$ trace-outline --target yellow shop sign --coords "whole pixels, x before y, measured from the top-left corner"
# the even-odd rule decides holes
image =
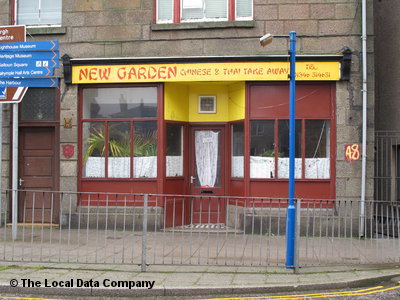
[[[290,69],[289,62],[241,62],[239,63],[221,63],[163,64],[121,65],[79,66],[73,66],[72,73],[72,83],[78,84],[97,83],[119,83],[142,82],[182,82],[205,81],[282,81],[289,80],[288,76]],[[333,81],[340,80],[340,62],[296,62],[296,80],[307,81]]]

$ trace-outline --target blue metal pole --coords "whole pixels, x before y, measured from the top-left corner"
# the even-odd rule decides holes
[[[290,75],[289,116],[289,202],[287,210],[286,235],[286,268],[290,269],[294,268],[295,239],[295,222],[296,208],[294,204],[295,190],[295,138],[296,134],[295,121],[295,109],[296,87],[295,75],[296,73],[295,69],[296,53],[296,31],[289,31],[290,45],[290,49],[289,53],[290,59]]]

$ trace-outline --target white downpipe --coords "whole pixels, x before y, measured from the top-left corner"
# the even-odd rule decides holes
[[[366,183],[366,162],[367,154],[366,156],[367,146],[367,27],[366,29],[367,21],[366,0],[362,0],[362,65],[362,163],[361,186],[360,216],[359,236],[361,237],[365,235],[365,205]]]

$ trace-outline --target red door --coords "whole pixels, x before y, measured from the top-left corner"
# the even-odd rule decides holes
[[[200,127],[196,126],[191,128],[191,156],[190,183],[190,190],[192,195],[197,195],[193,198],[192,205],[192,223],[196,224],[201,223],[225,223],[225,216],[226,202],[224,198],[218,197],[225,194],[224,180],[225,176],[224,172],[225,168],[224,130],[224,126],[204,126]]]
[[[19,189],[22,190],[19,194],[18,201],[18,221],[28,223],[32,222],[49,223],[58,222],[59,212],[59,196],[48,191],[56,191],[56,181],[58,177],[57,168],[56,164],[57,160],[55,140],[55,127],[21,127],[19,133]]]

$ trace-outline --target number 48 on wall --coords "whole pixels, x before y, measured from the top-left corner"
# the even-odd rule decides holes
[[[345,146],[345,157],[346,161],[353,162],[351,161],[359,160],[361,155],[360,154],[360,145],[358,144],[348,144],[346,145]]]

